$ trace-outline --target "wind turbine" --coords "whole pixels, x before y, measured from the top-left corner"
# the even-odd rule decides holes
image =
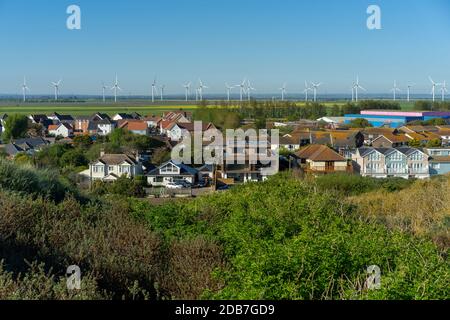
[[[445,95],[448,91],[446,87],[446,81],[444,81],[441,88],[442,100],[444,103],[445,99]]]
[[[111,90],[114,90],[114,101],[117,102],[117,90],[122,91],[122,90],[119,86],[118,81],[118,77],[116,74],[115,82],[113,86],[112,88],[111,86]]]
[[[154,80],[152,83],[151,90],[151,94],[152,102],[156,101],[155,100],[155,94],[157,94],[156,81],[156,77],[155,75]]]
[[[183,86],[185,89],[185,100],[188,101],[188,99],[190,92],[191,82],[188,83],[183,85]]]
[[[202,83],[201,79],[199,79],[199,83],[198,92],[199,93],[200,101],[203,101],[203,89],[207,89],[210,88],[206,86]]]
[[[391,90],[393,93],[393,100],[396,101],[396,94],[397,92],[401,92],[401,90],[397,87],[397,83],[395,79],[394,82],[394,86]]]
[[[431,77],[429,77],[429,79],[432,84],[432,99],[434,103],[435,100],[435,98],[436,86],[442,85],[439,83],[435,83]]]
[[[407,101],[410,102],[410,99],[411,89],[414,85],[415,84],[411,84],[407,85]]]
[[[102,99],[104,103],[106,101],[105,96],[105,91],[107,88],[107,87],[104,83],[103,81],[102,84]]]
[[[26,100],[26,92],[30,90],[27,86],[26,81],[25,75],[24,77],[24,81],[22,85],[23,98],[23,102],[27,101]]]
[[[357,76],[357,78],[356,82],[353,87],[355,92],[355,101],[358,102],[358,89],[360,89],[364,91],[366,91],[366,89],[364,87],[360,86],[359,81],[359,76]]]
[[[317,100],[317,90],[322,84],[323,83],[318,83],[318,84],[311,82],[312,87],[314,95],[314,102],[318,101]]]
[[[246,91],[246,79],[244,78],[243,82],[235,86],[240,88],[240,101],[243,101],[243,95]]]
[[[351,92],[352,96],[351,101],[354,102],[354,87],[352,84],[351,89],[351,91],[352,93]]]
[[[308,84],[306,80],[305,83],[305,90],[302,92],[305,93],[305,100],[307,103],[308,99],[308,92],[313,90],[312,89],[312,88],[308,86]]]
[[[248,97],[248,101],[252,100],[251,99],[251,90],[255,90],[257,89],[253,88],[249,80],[247,80],[247,85],[246,89]]]
[[[284,99],[286,92],[286,85],[288,84],[284,83],[282,87],[278,89],[281,90],[281,100],[284,101]]]
[[[52,82],[53,87],[54,85],[55,95],[55,101],[57,101],[58,100],[59,88],[62,80],[61,79],[57,82]]]
[[[165,85],[162,85],[160,88],[160,100],[163,101],[164,95]]]
[[[231,90],[236,86],[229,86],[228,83],[225,83],[225,86],[227,90],[227,101],[230,101],[230,96]]]

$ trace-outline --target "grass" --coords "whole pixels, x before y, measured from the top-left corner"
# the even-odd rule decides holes
[[[153,114],[156,115],[160,115],[166,111],[178,110],[191,111],[196,109],[196,105],[183,105],[179,104],[175,105],[148,105],[126,104],[116,104],[118,105],[110,104],[76,104],[72,103],[68,104],[58,103],[60,104],[44,103],[29,103],[31,104],[13,105],[0,105],[0,114],[6,113],[31,114],[49,114],[56,112],[61,114],[82,115],[90,115],[96,112],[106,113],[110,115],[113,115],[117,113],[127,113],[136,112],[145,115]]]
[[[112,115],[119,113],[127,113],[136,112],[145,115],[161,115],[163,112],[175,110],[193,111],[198,107],[194,104],[183,104],[179,102],[175,104],[170,102],[150,104],[143,102],[133,101],[127,102],[120,102],[116,104],[106,103],[85,102],[75,103],[54,103],[50,102],[42,103],[18,103],[8,102],[0,103],[0,114],[7,113],[27,114],[49,114],[56,112],[63,114],[80,115],[90,115],[96,112],[106,113]],[[400,102],[402,110],[409,111],[413,109],[415,103]],[[342,105],[346,103],[342,101],[328,102],[322,102],[325,106],[330,108],[335,105]],[[304,106],[305,102],[298,102],[297,106]]]

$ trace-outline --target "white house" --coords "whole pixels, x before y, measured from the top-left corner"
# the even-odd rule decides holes
[[[97,124],[98,131],[97,131],[100,136],[106,136],[110,134],[115,129],[116,125],[116,124],[106,119],[98,121],[94,122]]]
[[[194,184],[198,175],[198,170],[183,164],[175,163],[172,159],[159,167],[151,171],[147,175],[147,180],[150,185],[155,186],[165,186],[171,182],[183,180],[188,182]]]
[[[89,176],[91,180],[101,180],[107,182],[116,181],[120,176],[125,176],[129,178],[144,174],[143,173],[143,168],[142,163],[138,159],[140,158],[137,156],[135,157],[130,155],[124,154],[106,154],[102,153],[99,159],[91,163],[89,166],[88,172],[83,172],[83,175]]]
[[[57,125],[50,125],[48,128],[48,133],[56,137],[60,136],[65,138],[69,137],[73,135],[73,129],[71,125],[66,123],[61,123]]]

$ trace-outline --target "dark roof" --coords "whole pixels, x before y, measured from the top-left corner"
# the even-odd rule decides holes
[[[132,157],[128,155],[124,154],[106,154],[101,157],[97,160],[107,165],[117,165],[126,162],[130,164],[137,164],[137,161]]]
[[[12,142],[17,145],[22,145],[26,144],[34,148],[44,145],[48,145],[49,143],[50,142],[40,137],[36,138],[29,138],[17,139]]]

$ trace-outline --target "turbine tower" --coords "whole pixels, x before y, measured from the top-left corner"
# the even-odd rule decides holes
[[[429,79],[432,84],[432,101],[435,102],[435,100],[436,86],[442,85],[439,83],[435,83],[431,77],[429,77]]]
[[[117,94],[118,90],[121,91],[123,90],[119,87],[118,81],[118,77],[116,74],[115,82],[113,86],[112,88],[111,86],[111,90],[114,90],[114,101],[117,102]]]
[[[156,101],[155,100],[155,94],[157,94],[156,81],[156,77],[155,75],[154,80],[152,83],[151,90],[151,94],[152,102]]]
[[[185,89],[185,101],[188,101],[190,92],[191,82],[189,82],[183,85],[183,86]]]
[[[247,85],[246,89],[248,97],[248,101],[252,100],[251,99],[251,90],[255,90],[257,89],[253,88],[249,80],[247,80]]]
[[[246,80],[245,77],[241,84],[239,84],[235,86],[240,88],[240,100],[242,103],[243,99],[243,95],[246,91]]]
[[[199,83],[198,92],[200,100],[201,101],[203,101],[203,89],[207,89],[210,88],[206,86],[202,83],[201,79],[199,79]]]
[[[287,84],[285,82],[282,87],[278,89],[281,91],[281,101],[284,101],[285,96],[286,92],[286,88]]]
[[[160,100],[163,101],[164,97],[165,84],[164,86],[163,84],[160,88]]]
[[[359,76],[357,76],[356,82],[353,87],[355,94],[355,101],[358,102],[358,89],[360,89],[364,91],[366,91],[366,89],[364,87],[360,86],[359,81]]]
[[[102,101],[105,102],[106,100],[105,93],[105,89],[106,91],[107,87],[104,83],[103,81],[102,83]]]
[[[26,92],[30,90],[27,86],[26,81],[25,75],[24,77],[24,81],[22,85],[23,98],[23,102],[27,101],[26,100]]]
[[[227,101],[230,101],[230,97],[231,91],[234,87],[235,86],[229,86],[228,83],[225,83],[225,86],[227,90]]]
[[[413,84],[409,84],[407,87],[407,101],[410,102],[411,88],[415,85]]]
[[[318,84],[311,82],[313,83],[311,83],[314,95],[314,102],[318,101],[317,100],[317,89],[323,84],[321,83],[316,83]]]
[[[308,99],[308,92],[313,90],[312,89],[311,86],[310,88],[307,81],[305,81],[305,90],[302,92],[305,93],[305,100],[307,103]]]
[[[441,88],[442,100],[444,103],[445,99],[445,95],[448,91],[446,87],[446,81],[444,81]]]
[[[391,90],[393,93],[393,100],[396,101],[396,93],[402,91],[397,87],[397,83],[395,79],[394,82],[394,86]]]
[[[57,82],[52,82],[52,84],[54,87],[55,97],[55,101],[57,101],[58,100],[59,90],[60,85],[62,80],[61,79]]]

